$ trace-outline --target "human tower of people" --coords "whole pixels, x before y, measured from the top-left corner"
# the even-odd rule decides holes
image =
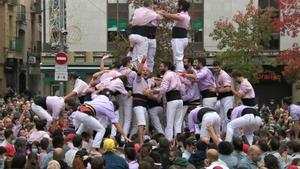
[[[231,142],[233,137],[241,135],[238,129],[242,129],[247,141],[251,145],[253,141],[253,132],[259,129],[263,123],[256,106],[255,99],[255,93],[251,84],[239,71],[235,71],[230,75],[223,70],[221,63],[216,60],[213,64],[213,72],[207,67],[205,58],[201,57],[195,59],[184,57],[184,51],[188,43],[187,33],[189,28],[190,18],[188,13],[189,3],[185,0],[178,0],[178,13],[173,14],[160,10],[156,10],[156,4],[149,0],[145,0],[144,6],[135,10],[132,20],[132,31],[129,37],[130,43],[130,52],[122,60],[120,65],[116,63],[111,66],[109,70],[104,70],[104,62],[109,56],[103,56],[100,71],[95,73],[89,83],[82,81],[76,73],[70,73],[69,78],[74,84],[73,91],[63,97],[51,96],[36,98],[31,107],[33,112],[41,119],[46,119],[48,128],[57,122],[61,113],[66,109],[71,112],[70,118],[76,130],[76,134],[81,134],[88,129],[96,132],[91,151],[99,151],[106,129],[112,127],[110,135],[113,137],[120,133],[123,141],[129,142],[132,135],[138,132],[138,141],[141,146],[144,142],[145,134],[149,133],[149,126],[153,126],[156,132],[163,134],[170,142],[187,127],[192,134],[200,134],[201,140],[209,144],[210,139],[220,143],[222,133],[226,133],[225,140]],[[168,19],[173,21],[172,36],[173,63],[166,61],[159,64],[159,75],[154,76],[153,71],[156,42],[155,36],[157,27],[161,19]],[[293,128],[297,137],[299,130],[300,106],[291,103],[291,99],[284,99],[283,104],[289,111],[295,123]],[[240,98],[242,102],[240,106],[235,105],[235,98]],[[75,99],[80,99],[80,105]],[[235,83],[239,84],[236,90]]]

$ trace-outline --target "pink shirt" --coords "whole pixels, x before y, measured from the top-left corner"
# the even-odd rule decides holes
[[[121,75],[121,73],[116,70],[109,70],[111,71],[102,74],[102,76],[98,77],[96,81],[97,84],[101,82],[102,81],[103,81],[108,78],[113,78]]]
[[[161,21],[157,19],[155,20],[154,20],[147,25],[147,26],[154,27],[158,27],[158,26],[160,22]]]
[[[79,98],[80,97],[85,95],[86,88],[87,89],[89,87],[87,83],[82,80],[78,78],[75,80],[73,92],[76,92]]]
[[[48,152],[44,151],[42,152],[38,155],[39,165],[42,166],[42,162],[47,155],[47,153]]]
[[[251,108],[251,107],[243,105],[241,105],[236,107],[232,110],[231,115],[231,121],[242,116],[242,114],[243,110],[247,108]]]
[[[91,93],[95,91],[95,86],[93,86],[89,85],[88,88],[86,88],[85,92],[86,94]]]
[[[105,80],[109,78],[113,78],[122,75],[116,70],[109,70],[108,72],[104,73],[95,80],[96,85]],[[85,93],[91,93],[95,91],[95,86],[88,85],[90,86],[87,89],[86,87]]]
[[[249,81],[246,79],[245,79],[241,82],[239,92],[242,96],[241,98],[244,99],[250,99],[255,98],[255,93],[253,88]]]
[[[98,90],[101,85],[102,85],[106,88],[110,90],[115,93],[116,92],[120,92],[121,94],[128,95],[128,93],[125,88],[123,82],[118,78],[114,79],[112,78],[108,78],[106,79],[102,82],[95,86]]]
[[[153,97],[158,98],[156,99],[160,101],[158,102],[162,101],[162,99],[164,95],[160,93],[156,94],[153,95]],[[154,87],[153,90],[155,90],[159,89],[159,87]]]
[[[118,123],[118,119],[115,114],[114,111],[114,106],[112,102],[110,101],[108,97],[101,95],[93,95],[92,97],[92,101],[86,103],[92,106],[95,110],[96,111],[96,115],[97,117],[101,116],[105,116],[109,118],[109,119],[113,124]]]
[[[214,76],[211,71],[207,66],[205,66],[202,68],[194,71],[196,71],[196,81],[198,82],[199,90],[202,91],[206,90],[212,87],[215,87],[215,80]]]
[[[142,26],[146,25],[152,21],[156,19],[159,19],[160,17],[157,13],[152,10],[145,7],[141,7],[137,9],[134,12],[132,20],[132,25],[135,26]]]
[[[160,22],[163,18],[162,16],[158,14],[157,18],[151,21],[151,22],[147,24],[147,26],[158,27],[158,26]]]
[[[157,98],[155,99],[160,101],[158,102],[162,101],[162,99],[164,95],[160,93],[157,94],[152,95],[152,97]],[[151,87],[149,84],[149,88],[153,90],[158,90],[160,86],[155,86],[155,81],[152,77],[152,81],[154,82]]]
[[[191,81],[186,78],[179,76],[181,81],[181,95],[183,96],[187,94],[188,85],[189,87],[191,85]]]
[[[187,101],[188,102],[192,101],[199,100],[201,97],[198,85],[196,82],[194,82],[190,85],[186,86],[186,91],[185,95],[182,96],[183,101]]]
[[[181,82],[179,76],[174,72],[169,70],[164,74],[160,87],[156,90],[159,90],[161,94],[165,94],[165,93],[170,91],[175,90],[181,91]]]
[[[28,140],[29,143],[34,143],[32,142],[37,141],[39,142],[44,138],[46,138],[50,140],[51,139],[48,133],[44,131],[35,131],[31,133]]]
[[[51,114],[52,114],[53,119],[57,120],[59,119],[59,115],[65,110],[64,98],[63,97],[51,96],[47,96],[46,99],[46,103],[48,112]]]
[[[199,107],[197,107],[191,111],[188,115],[188,125],[190,132],[195,132],[195,125],[200,123],[198,119],[198,114],[199,110],[200,110],[204,107],[197,106]]]
[[[229,87],[232,86],[232,78],[223,70],[222,69],[218,75],[215,75],[216,85],[219,88]]]
[[[135,94],[139,94],[143,95],[143,91],[150,88],[152,85],[153,87],[154,82],[153,79],[147,79],[147,80],[145,79],[141,76],[137,76],[135,80],[133,82],[133,93]]]
[[[133,82],[137,76],[137,73],[129,68],[127,67],[121,67],[119,71],[121,73],[119,74],[126,75],[128,78],[128,82],[126,87],[132,88],[133,86]]]
[[[179,21],[175,21],[174,23],[174,27],[184,28],[185,29],[189,29],[190,27],[190,19],[191,19],[188,12],[183,12],[183,11],[179,13],[176,14],[179,16],[180,16],[180,20]]]

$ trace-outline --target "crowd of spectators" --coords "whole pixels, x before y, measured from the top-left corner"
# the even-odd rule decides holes
[[[273,111],[264,106],[260,109],[260,115],[263,120],[263,125],[255,134],[253,143],[248,143],[242,136],[241,138],[235,137],[232,142],[221,141],[211,141],[209,145],[200,140],[198,135],[191,135],[186,128],[182,134],[178,135],[174,141],[168,141],[163,134],[152,132],[151,127],[144,139],[144,144],[139,146],[138,135],[133,135],[130,139],[134,142],[126,143],[122,142],[118,136],[115,138],[106,138],[101,147],[100,153],[96,154],[90,153],[93,136],[93,132],[85,132],[81,135],[76,135],[73,126],[69,123],[68,112],[63,113],[60,118],[58,127],[51,127],[47,132],[45,120],[41,120],[31,112],[30,107],[32,101],[27,98],[19,96],[15,96],[7,99],[0,98],[0,169],[5,168],[9,169],[13,168],[38,169],[66,169],[70,168],[79,169],[89,168],[94,169],[119,169],[123,168],[136,169],[182,169],[187,168],[192,169],[196,168],[219,169],[224,168],[237,169],[295,169],[300,167],[300,146],[299,137],[296,136],[291,128],[293,122],[289,112],[279,107]],[[209,131],[211,126],[207,126]],[[105,136],[110,136],[107,132]],[[239,132],[243,132],[242,128]]]

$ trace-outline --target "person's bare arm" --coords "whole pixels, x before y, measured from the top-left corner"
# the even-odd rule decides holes
[[[178,21],[182,19],[179,15],[175,14],[172,14],[165,11],[159,11],[158,13],[164,17],[169,19]]]
[[[138,74],[142,74],[144,64],[145,64],[147,58],[147,54],[144,54],[142,57],[141,63],[139,64],[138,69]]]
[[[101,71],[105,70],[105,66],[104,63],[105,59],[109,58],[111,55],[105,55],[101,60],[100,67],[100,71]]]
[[[231,90],[235,96],[239,97],[240,99],[242,96],[243,95],[236,90],[235,89],[232,85]]]
[[[77,93],[73,91],[71,92],[63,98],[65,99],[63,100],[66,100],[70,98],[78,96],[77,95]]]
[[[215,132],[211,124],[212,123],[208,123],[207,125],[207,129],[210,133],[212,139],[215,144],[217,145],[221,142],[220,141]]]
[[[123,129],[120,124],[121,123],[115,123],[114,125],[116,128],[119,133],[120,131],[120,133],[124,138],[126,142],[132,142],[126,135]]]
[[[196,79],[196,75],[194,74],[190,74],[183,72],[184,73],[179,73],[180,76],[190,79],[190,80],[195,81]]]
[[[293,122],[293,127],[292,128],[295,134],[295,136],[297,136],[299,135],[300,125],[300,121],[298,120],[299,121],[295,120]],[[296,137],[296,140],[300,140],[298,139],[300,138]]]
[[[27,112],[23,111],[20,116],[19,121],[22,125],[24,120],[25,118],[25,113]]]

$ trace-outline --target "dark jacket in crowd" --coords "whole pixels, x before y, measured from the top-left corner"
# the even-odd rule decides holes
[[[157,151],[161,154],[162,166],[163,169],[168,169],[170,164],[169,163],[169,150],[167,149],[161,149]]]
[[[59,163],[61,167],[61,169],[71,169],[67,164],[67,163],[63,161],[59,161]]]
[[[184,169],[188,167],[189,165],[191,168],[191,164],[189,164],[187,160],[183,158],[179,157],[180,158],[176,158],[172,163],[172,166],[176,166],[177,168]]]
[[[112,152],[107,152],[103,154],[103,158],[105,162],[105,168],[110,169],[129,169],[129,167],[126,161],[121,157]]]
[[[191,155],[188,161],[190,163],[197,167],[202,166],[204,163],[205,158],[206,160],[206,151],[198,151],[200,150],[196,151],[196,153],[192,154]]]

